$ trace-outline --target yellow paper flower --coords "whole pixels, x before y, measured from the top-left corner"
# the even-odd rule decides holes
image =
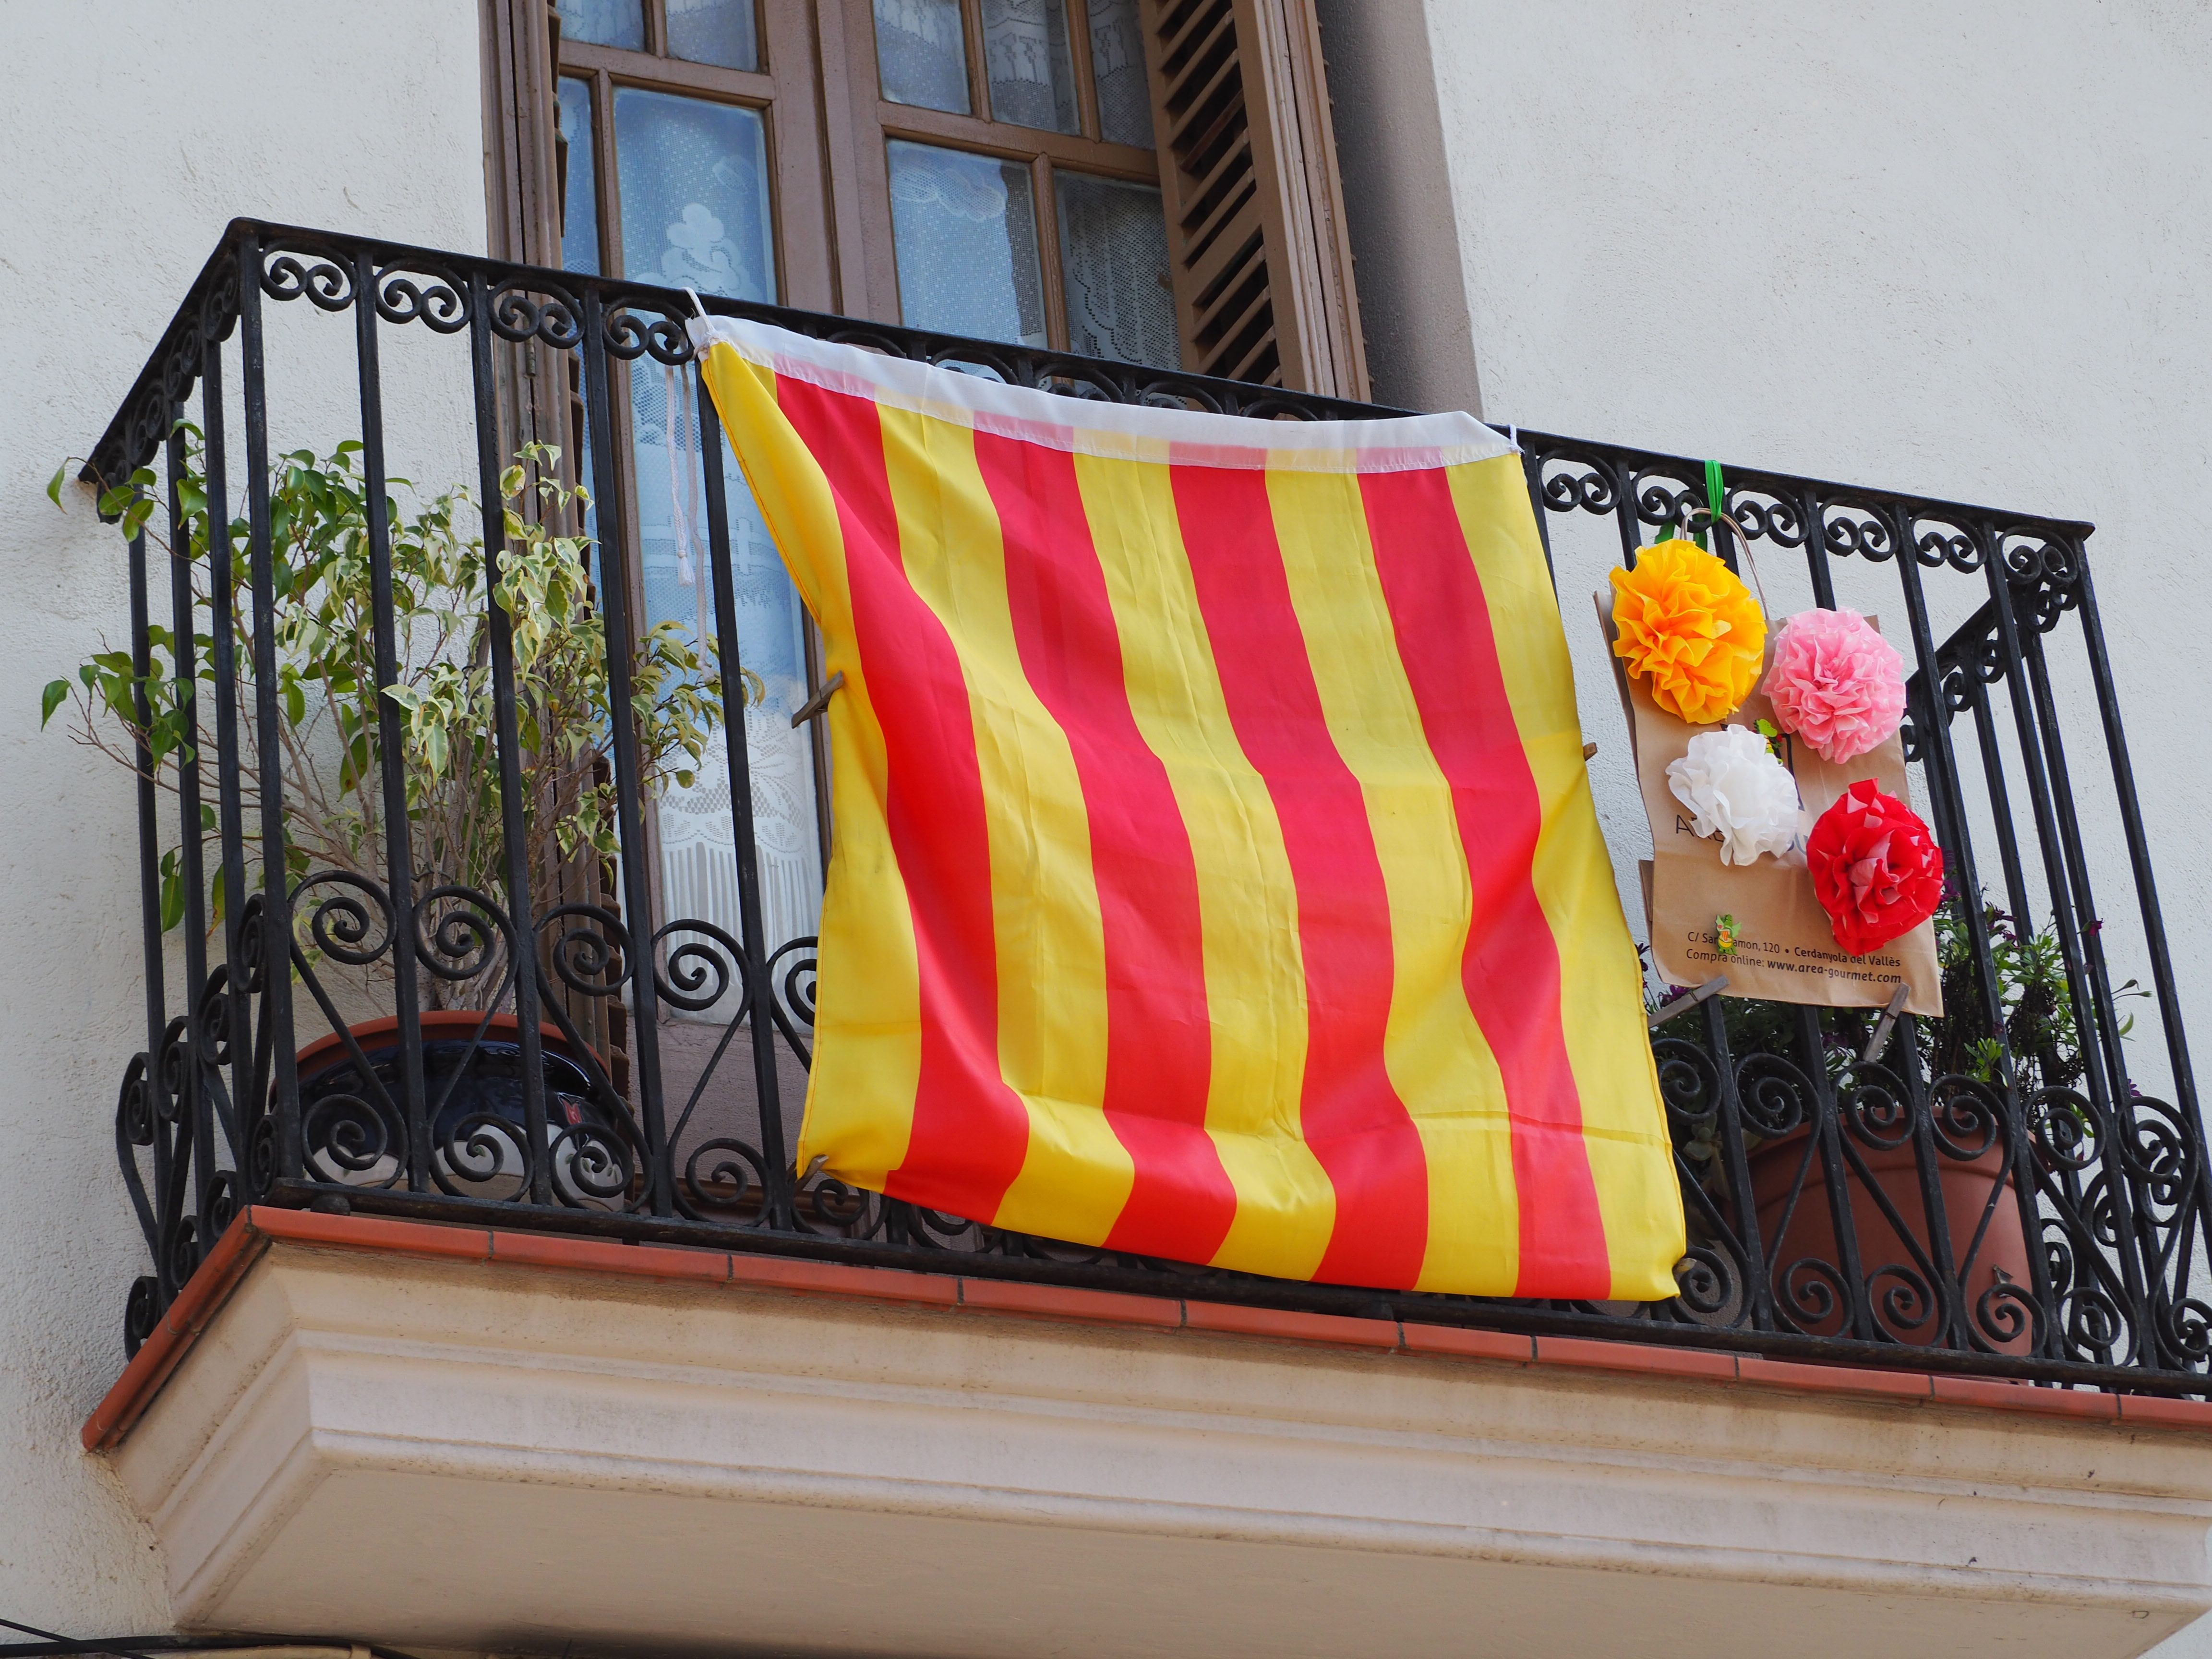
[[[1632,673],[1646,677],[1654,703],[1692,725],[1721,722],[1750,695],[1763,666],[1766,628],[1759,605],[1741,580],[1719,558],[1686,539],[1675,538],[1639,551],[1635,569],[1611,571],[1616,637],[1613,648]]]

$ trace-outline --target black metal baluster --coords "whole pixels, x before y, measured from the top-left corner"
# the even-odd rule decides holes
[[[640,763],[629,697],[634,681],[634,632],[629,612],[629,584],[634,570],[630,507],[619,490],[608,382],[606,312],[597,289],[585,289],[583,337],[586,403],[601,554],[598,593],[604,619],[610,700],[615,715],[609,722],[615,779],[624,919],[633,948],[627,967],[632,991],[633,1060],[647,1150],[650,1208],[656,1216],[672,1213],[672,1199],[666,1179],[667,1147],[658,1033],[659,1018],[650,878],[646,862]]]
[[[769,1225],[788,1228],[794,1225],[794,1171],[785,1144],[776,1054],[780,1037],[774,1021],[774,988],[769,974],[744,717],[745,703],[729,534],[720,419],[701,376],[697,398],[716,631],[718,635],[734,850],[741,908],[741,935],[750,1012],[756,1089],[759,1106]]]
[[[489,295],[480,270],[470,276],[467,300],[485,556],[486,606],[501,798],[501,813],[515,1010],[521,1067],[528,1196],[534,1205],[551,1202],[538,961],[529,869],[528,826],[526,821],[511,619],[497,598],[506,518],[499,484],[506,461],[500,453]]]
[[[258,1149],[249,1146],[250,1191],[258,1195],[274,1181],[299,1179],[303,1170],[292,1002],[290,902],[284,824],[282,721],[276,649],[275,592],[261,282],[263,248],[258,239],[248,236],[237,248],[250,580],[252,593],[263,896],[263,1026],[274,1073],[269,1087],[275,1116],[266,1169],[251,1168]]]
[[[1923,1073],[1917,1018],[1906,1014],[1899,1019],[1888,1052],[1896,1058],[1893,1070],[1905,1086],[1920,1203],[1926,1224],[1924,1237],[1934,1306],[1929,1310],[1936,1328],[1928,1346],[1972,1347],[1971,1312],[1942,1179],[1943,1153],[1936,1139],[1935,1101]],[[1912,1237],[1909,1227],[1899,1231],[1909,1254]],[[1869,1181],[1867,1189],[1870,1196],[1876,1184]]]
[[[2054,797],[2063,782],[2050,763],[2043,729],[2056,711],[2045,709],[2028,674],[2025,644],[2001,538],[1993,533],[1987,548],[1986,572],[2005,663],[2040,854],[2072,1006],[2078,1012],[2090,1006],[2077,902]],[[2134,1249],[2133,1197],[2115,1144],[2121,1132],[2121,1109],[2107,1079],[2100,1045],[2084,1041],[2079,1043],[2092,1109],[2098,1119],[2097,1145],[2115,1212],[2118,1267],[2139,1343],[2148,1335],[2148,1304],[2140,1264]],[[2101,1258],[2085,1251],[2077,1270]],[[2046,1310],[2056,1325],[2057,1308]]]
[[[1633,493],[1634,469],[1625,460],[1601,453],[1592,463],[1608,471],[1615,496],[1615,518],[1621,544],[1623,568],[1634,569],[1641,545],[1641,526]]]
[[[422,1046],[410,828],[406,793],[404,723],[398,706],[384,693],[398,681],[398,647],[391,556],[378,347],[375,258],[365,249],[356,255],[353,276],[362,445],[366,532],[370,560],[376,695],[374,698],[387,884],[392,909],[390,948],[400,1052],[400,1089],[407,1138],[405,1164],[409,1190],[422,1192],[429,1187],[428,1130]]]
[[[2016,676],[2017,664],[2005,664],[1991,614],[1991,630],[1976,643],[1974,659],[1960,663],[1990,804],[2015,939],[2023,945],[2034,935],[2029,893],[2014,825],[2011,794],[1982,665],[1985,656],[1995,661],[2001,674]],[[2045,1316],[2038,1351],[2057,1352],[2056,1295],[2042,1239],[2042,1220],[2037,1202],[2039,1175],[2033,1127],[2018,1086],[2018,1057],[2014,1057],[2014,1087],[2002,1091],[2008,1124],[2008,1158],[2014,1200],[2027,1241],[2033,1301]],[[2072,1170],[2062,1166],[2058,1173],[2070,1199],[2078,1202],[2080,1192]],[[2009,680],[2008,696],[2018,696],[2018,680]],[[1995,559],[1994,548],[1984,545],[1984,557]],[[1979,908],[1979,895],[1965,901]]]
[[[1790,498],[1798,516],[1814,605],[1817,608],[1834,610],[1837,605],[1826,544],[1825,507],[1816,494],[1805,490]]]
[[[2149,957],[2153,985],[2169,1061],[2178,1111],[2196,1168],[2199,1237],[2212,1227],[2212,1166],[2171,960],[2170,950],[2123,721],[2085,550],[2077,549],[2076,608],[2096,695]],[[2178,1262],[2172,1287],[2176,1297],[2190,1297],[2192,1262]],[[2176,1352],[2172,1360],[2181,1366],[2187,1357]]]
[[[1917,755],[1930,792],[1929,812],[1944,857],[1944,872],[1952,894],[1962,899],[1977,976],[1994,1021],[2002,1004],[1979,901],[1979,880],[1966,825],[1966,816],[1942,683],[1942,665],[1920,579],[1915,532],[1918,519],[1911,505],[1899,502],[1887,527],[1894,538],[1893,556],[1906,608],[1915,674],[1910,683],[1907,714],[1918,737]]]
[[[2081,947],[2099,1041],[2104,1049],[2115,1105],[2125,1104],[2128,1079],[2107,963],[2101,942],[2103,919],[2094,900],[2085,842],[2076,814],[2057,703],[2039,634],[2032,629],[2021,639],[2028,685],[2044,734],[2046,760],[2052,781],[2061,844],[2079,917],[2082,918]]]
[[[1910,503],[1899,502],[1889,526],[1911,634],[1917,696],[1907,703],[1918,735],[1917,755],[1930,792],[1930,815],[1944,858],[1946,881],[1965,926],[1977,979],[1993,1031],[2001,1043],[2001,1082],[2014,1145],[2023,1139],[2026,1121],[2008,1046],[2004,1045],[2003,1005],[1980,896],[1980,881],[1972,848],[1943,684],[1941,655],[1936,645],[1918,561],[1918,514]],[[1932,1204],[1929,1232],[1948,1237],[1933,1139],[1923,1139],[1921,1180],[1924,1201]],[[1909,1089],[1920,1091],[1916,1038],[1907,1043]],[[1938,1269],[1958,1290],[1956,1258],[1945,1254]],[[1925,1117],[1931,1105],[1922,1094],[1915,1101],[1915,1117]],[[1985,538],[1982,526],[1970,526],[1970,541]]]
[[[165,447],[168,497],[168,556],[171,580],[173,652],[180,731],[178,872],[182,885],[185,980],[185,1022],[179,1066],[190,1142],[191,1209],[195,1218],[206,1213],[213,1171],[214,1133],[205,1091],[201,1085],[199,1015],[206,989],[206,896],[197,684],[198,652],[190,525],[182,495],[186,468],[185,440],[180,428],[173,423]],[[180,1214],[175,1222],[179,1258],[172,1272],[180,1285],[210,1241],[195,1227],[189,1249],[182,1243],[185,1223]]]
[[[204,320],[201,391],[210,596],[210,665],[214,677],[222,913],[225,957],[224,1012],[232,1076],[227,1109],[219,1109],[228,1152],[234,1169],[243,1162],[240,1115],[248,1110],[252,1068],[252,1042],[241,945],[245,881],[244,834],[238,719],[238,678],[234,556],[228,509],[226,436],[222,374],[222,343],[231,331],[228,316]],[[203,1234],[211,1243],[216,1217],[203,1214]]]
[[[2201,1125],[2194,1075],[2180,1014],[2180,999],[2173,979],[2169,945],[2117,692],[2085,552],[2077,552],[2076,605],[2114,777],[2118,801],[2138,897],[2177,1095],[2177,1102],[2190,1123]]]
[[[1556,598],[1558,580],[1548,530],[1547,506],[1543,498],[1540,456],[1535,450],[1522,450],[1521,456],[1522,466],[1542,552]]]
[[[143,736],[134,742],[142,914],[142,953],[146,1029],[143,1084],[153,1156],[152,1205],[141,1221],[149,1224],[149,1247],[155,1261],[157,1301],[165,1307],[175,1287],[168,1283],[166,1242],[173,1217],[167,1207],[173,1181],[170,1139],[159,1107],[165,1085],[161,1066],[167,1020],[158,790],[151,750]],[[128,539],[134,715],[142,733],[153,725],[154,713],[149,690],[151,660],[149,599],[145,537],[143,526]]]
[[[1809,1134],[1819,1164],[1824,1197],[1828,1205],[1838,1260],[1832,1263],[1844,1284],[1848,1314],[1840,1334],[1852,1334],[1865,1340],[1881,1340],[1881,1330],[1873,1314],[1867,1267],[1858,1243],[1856,1211],[1850,1194],[1850,1161],[1844,1145],[1848,1135],[1840,1106],[1822,1062],[1822,1040],[1815,1010],[1801,1006],[1794,1014],[1801,1056],[1809,1056],[1804,1066],[1805,1081],[1812,1094],[1812,1120]]]
[[[1773,1289],[1768,1277],[1772,1242],[1763,1238],[1743,1131],[1741,1103],[1720,997],[1710,997],[1698,1008],[1708,1054],[1713,1060],[1717,1097],[1716,1106],[1729,1191],[1734,1200],[1735,1224],[1743,1251],[1744,1295],[1748,1304],[1747,1322],[1753,1330],[1770,1331],[1777,1328]]]
[[[2032,628],[2022,635],[2023,658],[2051,781],[2060,846],[2080,927],[2077,950],[2087,993],[2086,1002],[2076,991],[2073,1013],[2084,1057],[2101,1056],[2115,1137],[2103,1146],[2104,1164],[2118,1232],[2134,1243],[2134,1255],[2123,1249],[2123,1260],[2135,1275],[2131,1287],[2139,1302],[2139,1339],[2154,1346],[2163,1344],[2165,1289],[2157,1272],[2159,1255],[2154,1222],[2154,1200],[2145,1188],[2134,1147],[2136,1117],[2101,937],[2102,919],[2096,908],[2057,708],[2039,633]],[[2097,1029],[2094,1042],[2084,1029],[2084,1012]]]
[[[1964,676],[1969,708],[1973,717],[1978,747],[1983,764],[1984,783],[1990,799],[1992,822],[1996,833],[2008,908],[2016,929],[2033,933],[2025,869],[2021,861],[2009,789],[1986,683],[1977,663],[1962,663],[1958,666]]]
[[[1942,1153],[1935,1136],[1935,1098],[1923,1073],[1916,1018],[1908,1014],[1899,1018],[1887,1052],[1897,1060],[1893,1073],[1904,1090],[1908,1133],[1914,1152],[1915,1176],[1924,1227],[1919,1239],[1925,1248],[1936,1329],[1929,1346],[1958,1346],[1964,1339],[1964,1291],[1952,1241],[1942,1177]],[[1964,845],[1968,832],[1962,811],[1954,811],[1944,792],[1932,785],[1924,808],[1941,848],[1946,849],[1946,874],[1957,867],[1958,855],[1951,850]],[[1908,704],[1925,757],[1930,726],[1950,720],[1945,688],[1923,674],[1911,682]],[[1896,1230],[1905,1249],[1910,1253],[1914,1237],[1908,1225]],[[1879,1206],[1876,1185],[1869,1181],[1865,1189],[1868,1200]],[[1988,957],[1994,974],[1994,953]]]
[[[1825,1066],[1824,1040],[1814,1011],[1801,1008],[1796,1018],[1798,1045],[1814,1096],[1814,1115],[1808,1132],[1821,1164],[1822,1194],[1830,1207],[1838,1259],[1832,1265],[1845,1282],[1848,1311],[1844,1331],[1870,1338],[1877,1334],[1847,1178],[1841,1108]],[[1809,577],[1816,604],[1832,610],[1835,599],[1826,530],[1826,502],[1809,489],[1796,499]]]

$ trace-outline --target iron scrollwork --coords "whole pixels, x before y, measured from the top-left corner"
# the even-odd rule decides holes
[[[796,1159],[792,1132],[811,1073],[818,950],[812,937],[756,939],[711,918],[653,920],[649,894],[615,902],[514,902],[466,886],[389,887],[348,871],[262,871],[258,848],[222,849],[256,874],[234,926],[209,934],[216,957],[125,1065],[114,1108],[117,1155],[149,1261],[125,1297],[125,1343],[144,1341],[242,1203],[306,1204],[533,1228],[942,1265],[1114,1288],[1634,1337],[1880,1364],[1931,1364],[2055,1383],[2212,1393],[2212,1306],[2201,1293],[2212,1185],[2191,1078],[2177,1069],[2170,1102],[2135,1086],[2106,973],[2045,653],[2075,642],[2101,653],[2085,553],[2088,526],[1779,474],[1725,468],[1722,512],[1740,534],[1722,549],[1798,562],[1824,604],[1837,572],[1897,582],[1913,628],[1907,752],[1955,847],[1996,837],[2006,912],[2051,915],[2084,1066],[2054,1079],[2013,1046],[2007,1008],[1981,1008],[1987,1049],[1942,1060],[1911,1015],[1885,1060],[1859,1054],[1851,1015],[1803,1013],[1783,1040],[1715,1002],[1652,1042],[1688,1231],[1674,1297],[1650,1304],[1516,1304],[1270,1281],[1036,1237],[904,1202]],[[692,299],[668,289],[309,230],[240,222],[195,284],[94,453],[91,476],[119,480],[155,454],[220,353],[252,350],[264,304],[460,341],[461,349],[597,361],[690,367]],[[1265,386],[712,298],[707,308],[1079,399],[1302,420],[1358,420],[1395,412]],[[1547,526],[1618,535],[1626,560],[1656,527],[1709,528],[1704,463],[1612,443],[1520,432],[1532,507]],[[1963,798],[1959,780],[2003,742],[2011,806]],[[1997,948],[1988,927],[1961,907],[1960,961],[1978,969]],[[685,1067],[671,1069],[665,1026],[634,1030],[632,1012],[655,1006],[685,1034]],[[402,963],[422,1006],[390,1006]],[[251,408],[264,392],[252,357],[237,380]],[[1971,616],[1931,647],[1927,617]],[[1966,970],[1946,996],[1986,999]],[[1937,583],[1970,605],[1931,611]],[[533,1002],[540,1027],[526,1034],[513,1010]],[[364,986],[390,1018],[362,1020]]]

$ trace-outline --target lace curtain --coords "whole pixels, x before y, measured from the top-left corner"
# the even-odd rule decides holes
[[[776,299],[766,136],[756,111],[623,87],[614,97],[624,270],[642,280],[745,300]],[[763,902],[763,929],[770,949],[816,928],[822,878],[811,742],[788,722],[806,697],[804,611],[726,446],[718,457],[726,493],[740,657],[764,684],[765,698],[744,715]],[[702,643],[714,637],[713,592],[706,570],[679,554],[672,491],[667,377],[659,366],[642,359],[629,368],[646,623],[676,622]],[[658,805],[665,916],[697,918],[740,935],[729,770],[718,738],[689,788],[670,788]],[[696,427],[678,439],[696,466]]]

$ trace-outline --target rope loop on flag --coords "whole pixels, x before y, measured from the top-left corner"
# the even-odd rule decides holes
[[[702,569],[708,556],[702,472],[711,459],[698,440],[702,429],[698,407],[699,384],[696,375],[678,369],[678,378],[684,402],[679,416],[684,447],[684,467],[687,531]]]

